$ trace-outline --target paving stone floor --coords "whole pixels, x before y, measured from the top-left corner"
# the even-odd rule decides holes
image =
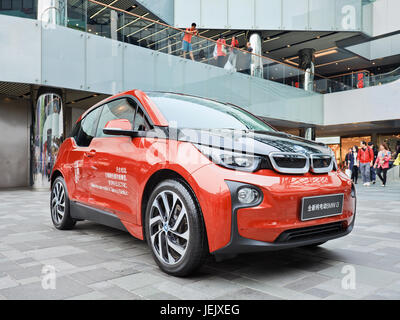
[[[211,258],[197,274],[188,278],[175,278],[162,273],[155,264],[145,243],[135,239],[126,233],[89,222],[78,223],[75,229],[70,231],[58,231],[52,225],[48,209],[49,193],[24,189],[0,190],[0,299],[299,299],[400,299],[400,184],[390,185],[385,188],[375,185],[368,188],[359,184],[357,188],[358,194],[358,209],[355,228],[349,236],[329,242],[316,249],[298,248],[284,251],[241,255],[236,258],[217,263]],[[55,270],[55,289],[43,289],[49,286],[49,270]]]

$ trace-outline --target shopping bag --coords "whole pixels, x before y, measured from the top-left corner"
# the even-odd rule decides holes
[[[233,65],[230,63],[229,58],[224,67],[224,69],[228,70],[232,70],[233,69]]]
[[[396,159],[393,164],[394,165],[398,166],[399,164],[400,166],[400,153],[399,153]]]

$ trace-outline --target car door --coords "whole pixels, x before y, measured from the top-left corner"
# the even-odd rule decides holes
[[[103,133],[103,129],[107,122],[114,119],[128,119],[131,123],[133,129],[137,105],[136,101],[125,98],[110,101],[104,106],[98,124],[96,135],[92,142],[92,146],[96,152],[95,156],[91,159],[91,163],[95,170],[94,177],[89,184],[90,192],[90,200],[94,206],[116,214],[123,220],[134,223],[136,223],[136,214],[135,210],[137,202],[137,171],[135,160],[138,156],[139,149],[134,144],[131,137],[125,136],[112,136]],[[141,129],[147,128],[142,125]]]
[[[76,124],[71,135],[73,139],[72,145],[73,145],[69,153],[68,160],[71,166],[71,171],[72,179],[68,179],[72,184],[71,188],[69,185],[70,198],[77,201],[88,204],[89,198],[88,180],[91,174],[90,159],[93,155],[93,151],[91,144],[96,131],[98,118],[100,114],[101,108],[96,108],[88,114]]]

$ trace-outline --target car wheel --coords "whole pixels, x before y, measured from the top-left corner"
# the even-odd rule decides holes
[[[193,272],[204,263],[204,261],[208,254],[208,249],[206,232],[202,215],[196,200],[186,185],[182,181],[168,179],[162,182],[156,186],[150,197],[146,208],[145,219],[145,225],[146,239],[148,244],[151,248],[153,256],[160,269],[169,274],[176,276],[186,276]]]
[[[60,176],[55,179],[52,185],[51,192],[50,204],[51,214],[51,218],[54,225],[57,229],[64,230],[72,229],[75,225],[76,221],[70,217],[70,204],[67,190],[65,182],[63,178]]]

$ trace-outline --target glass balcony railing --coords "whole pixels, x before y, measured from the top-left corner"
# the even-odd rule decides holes
[[[370,76],[369,81],[369,86],[374,86],[386,84],[397,80],[400,79],[400,67],[390,72],[389,72],[376,75],[372,76]]]
[[[116,1],[109,1],[109,5],[93,0],[59,0],[59,6],[46,9],[45,13],[37,14],[37,18],[45,24],[52,23],[60,24],[71,28],[86,32],[94,36],[109,38],[118,41],[147,48],[156,52],[194,60],[199,63],[222,68],[232,73],[239,72],[251,76],[280,83],[286,85],[319,93],[329,93],[354,89],[362,87],[383,84],[398,78],[400,72],[374,76],[364,80],[363,86],[359,86],[335,79],[330,79],[314,73],[313,88],[304,88],[305,71],[290,65],[263,56],[257,55],[246,50],[233,45],[235,40],[240,40],[243,44],[244,31],[225,30],[211,38],[202,37],[201,32],[192,36],[190,40],[191,54],[183,52],[183,47],[189,45],[183,41],[188,35],[185,31],[165,24],[157,20],[149,19],[149,13],[145,12],[141,15],[126,11],[113,6]],[[32,10],[39,12],[37,1],[32,1]],[[5,12],[0,10],[0,14]]]

